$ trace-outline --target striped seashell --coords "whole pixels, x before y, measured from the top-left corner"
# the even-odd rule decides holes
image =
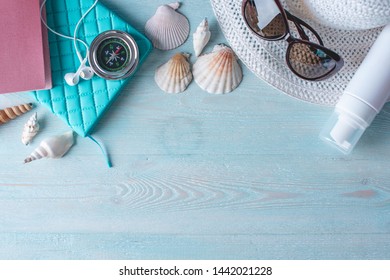
[[[164,91],[168,93],[179,93],[184,91],[188,86],[192,80],[192,74],[190,70],[190,65],[188,59],[190,55],[187,53],[177,53],[166,63],[160,66],[156,69],[155,76],[155,80],[158,86]]]
[[[145,26],[145,34],[152,42],[155,48],[163,50],[168,50],[173,49],[178,47],[184,43],[188,37],[190,32],[189,23],[188,19],[183,15],[175,11],[179,8],[180,4],[177,2],[166,5],[163,5],[158,8],[154,16],[150,18],[147,22]]]
[[[227,93],[232,91],[241,83],[243,75],[241,68],[232,49],[222,44],[215,46],[212,52],[199,57],[193,66],[193,71],[194,79],[199,86],[204,90],[210,93],[221,94]]]
[[[30,104],[25,104],[11,107],[0,110],[0,125],[4,124],[27,112],[31,110],[33,107],[32,103],[28,103]]]

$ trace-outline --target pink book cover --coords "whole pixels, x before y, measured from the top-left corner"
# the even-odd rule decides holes
[[[0,0],[0,93],[7,93],[27,91],[51,88],[51,81],[50,58],[48,43],[47,30],[42,23],[40,17],[40,0]]]

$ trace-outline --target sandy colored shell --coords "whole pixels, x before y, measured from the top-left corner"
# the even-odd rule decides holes
[[[1,110],[0,111],[0,125],[4,124],[27,112],[31,110],[33,107],[33,106],[30,102],[29,104],[25,104],[11,107]]]
[[[74,138],[73,131],[70,131],[60,136],[56,136],[43,140],[40,144],[31,154],[31,155],[24,160],[24,163],[28,163],[39,159],[46,158],[50,158],[55,159],[63,157],[74,144]]]
[[[179,93],[184,91],[188,86],[192,80],[192,74],[190,69],[190,65],[188,59],[190,55],[186,53],[177,53],[166,63],[160,66],[156,69],[155,76],[155,81],[160,88],[164,91],[168,93]]]
[[[230,92],[238,86],[242,80],[242,70],[232,49],[231,48],[221,44],[215,46],[212,52],[201,56],[198,58],[193,67],[193,71],[194,79],[199,86],[204,90],[210,93],[221,94]]]
[[[209,41],[211,36],[211,32],[209,31],[209,27],[207,18],[205,18],[200,24],[197,28],[196,32],[193,35],[193,45],[195,54],[198,58],[202,51]]]
[[[39,130],[40,127],[39,124],[37,117],[37,113],[34,114],[34,115],[30,117],[30,118],[24,126],[23,132],[22,135],[22,142],[24,145],[28,145],[31,141],[37,134]]]
[[[175,11],[179,8],[180,4],[177,2],[166,5],[163,5],[158,8],[154,16],[148,20],[145,26],[145,33],[147,37],[151,40],[155,48],[163,50],[168,50],[176,48],[184,43],[188,37],[190,32],[189,23],[188,19],[183,15]]]

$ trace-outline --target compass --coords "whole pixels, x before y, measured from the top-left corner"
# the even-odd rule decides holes
[[[115,30],[111,30],[99,34],[90,45],[89,60],[90,65],[96,74],[101,77],[108,80],[118,80],[127,78],[136,70],[139,60],[139,54],[137,45],[134,39],[126,32]]]

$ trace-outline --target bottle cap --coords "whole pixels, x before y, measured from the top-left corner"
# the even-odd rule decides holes
[[[349,154],[353,149],[356,144],[364,132],[366,128],[360,124],[352,117],[347,114],[342,114],[339,112],[335,111],[329,120],[320,134],[321,139],[335,147],[341,151],[345,154]]]

